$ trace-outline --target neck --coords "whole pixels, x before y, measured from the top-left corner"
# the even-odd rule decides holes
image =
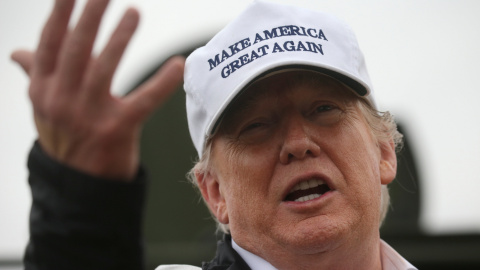
[[[347,269],[370,270],[381,270],[382,268],[380,249],[380,239],[379,237],[371,241],[363,241],[358,245],[352,245],[350,242],[341,244],[325,251],[309,252],[301,252],[289,250],[284,248],[274,251],[270,250],[261,254],[260,257],[267,261],[275,267],[280,270],[300,269],[301,270],[320,269]],[[251,252],[255,254],[259,253]]]

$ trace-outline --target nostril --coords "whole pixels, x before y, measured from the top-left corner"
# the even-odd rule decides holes
[[[305,149],[301,151],[289,151],[287,155],[287,153],[285,153],[284,157],[287,157],[281,162],[285,162],[288,163],[292,161],[297,159],[299,160],[303,159],[307,157],[314,157],[316,152],[309,149]],[[299,150],[301,149],[296,149]]]
[[[299,151],[296,153],[290,153],[289,155],[289,159],[296,158],[294,157],[301,159],[305,157],[313,155],[311,150],[307,149],[304,151]]]
[[[295,160],[301,160],[308,157],[314,157],[319,155],[321,151],[320,150],[320,146],[313,139],[306,136],[302,137],[297,136],[296,138],[292,138],[288,140],[286,139],[284,140],[282,145],[280,145],[280,161],[286,164],[291,162]]]

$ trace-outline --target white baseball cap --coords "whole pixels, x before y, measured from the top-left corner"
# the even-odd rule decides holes
[[[293,6],[261,1],[254,1],[240,15],[217,34],[204,46],[197,49],[187,58],[184,76],[184,88],[186,92],[186,101],[187,115],[190,134],[199,156],[202,156],[206,140],[212,133],[222,114],[235,97],[251,82],[274,71],[297,69],[304,69],[317,71],[334,78],[345,84],[360,96],[366,98],[374,108],[375,104],[372,95],[372,89],[363,55],[360,50],[354,33],[347,24],[332,15]]]

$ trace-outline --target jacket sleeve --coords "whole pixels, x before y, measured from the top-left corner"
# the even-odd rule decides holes
[[[52,159],[43,152],[36,142],[28,157],[29,179],[32,195],[32,206],[30,216],[30,239],[25,253],[24,262],[25,269],[31,270],[50,269],[144,269],[142,234],[142,222],[146,177],[143,169],[139,169],[136,179],[131,183],[127,183],[94,177],[64,166]]]

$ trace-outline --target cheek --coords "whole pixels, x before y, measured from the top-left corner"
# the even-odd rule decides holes
[[[359,120],[353,121],[355,122],[345,124],[336,135],[339,139],[334,141],[338,143],[335,147],[338,153],[338,158],[340,162],[344,163],[346,168],[352,167],[353,172],[360,174],[367,174],[376,179],[379,178],[380,150],[367,126],[367,124]]]
[[[222,147],[227,151],[219,151],[218,159],[215,165],[218,170],[222,185],[230,208],[234,208],[238,206],[241,208],[247,205],[255,203],[266,196],[273,171],[275,165],[269,152],[261,149],[249,148],[248,150],[245,148],[228,148]]]
[[[241,186],[240,191],[244,189],[242,188],[267,186],[274,169],[276,163],[275,154],[271,146],[259,146],[253,147],[231,146],[222,148],[226,149],[221,156],[222,163],[220,168],[222,173],[230,184],[237,186],[238,182],[244,183]]]
[[[367,129],[360,127],[351,126],[336,135],[338,139],[335,143],[329,147],[331,156],[344,178],[346,187],[345,191],[360,205],[372,207],[378,204],[381,186],[379,166],[380,162],[380,152],[372,137]]]
[[[214,165],[219,173],[219,177],[221,182],[221,188],[225,199],[231,230],[236,232],[246,230],[250,227],[255,227],[255,224],[262,224],[264,218],[268,215],[270,190],[272,177],[275,167],[275,161],[272,151],[253,147],[245,148],[229,148],[223,147],[214,154],[218,154]]]

